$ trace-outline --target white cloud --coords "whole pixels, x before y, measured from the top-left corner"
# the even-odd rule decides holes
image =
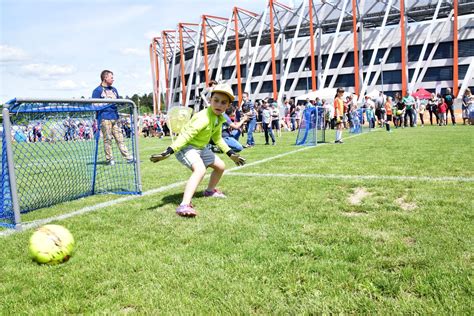
[[[15,47],[6,45],[0,45],[0,62],[23,61],[22,60],[28,59],[28,54],[23,50],[20,48]]]
[[[75,82],[72,80],[61,80],[56,83],[56,88],[60,90],[73,90],[79,88],[79,85]]]
[[[122,48],[120,51],[122,55],[131,56],[141,56],[139,57],[145,56],[148,54],[146,50],[142,49],[132,48]]]
[[[59,65],[49,64],[37,63],[35,64],[29,64],[21,66],[21,70],[23,74],[38,77],[41,79],[54,79],[55,77],[72,74],[75,70],[74,66],[68,65]]]

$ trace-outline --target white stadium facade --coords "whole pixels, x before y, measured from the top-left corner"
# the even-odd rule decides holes
[[[161,108],[179,105],[194,106],[198,103],[200,94],[210,80],[231,84],[235,94],[241,100],[243,91],[249,92],[253,100],[269,97],[280,102],[312,91],[328,88],[342,87],[362,97],[375,89],[390,95],[398,91],[407,94],[421,87],[434,92],[450,87],[458,98],[466,88],[474,86],[474,0],[307,0],[290,4],[268,0],[262,2],[262,12],[251,12],[243,8],[236,7],[226,16],[203,15],[195,21],[178,23],[175,30],[164,30],[150,43],[150,58],[154,91],[155,113]]]

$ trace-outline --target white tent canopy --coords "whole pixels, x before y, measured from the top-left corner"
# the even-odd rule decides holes
[[[322,100],[325,99],[326,101],[330,101],[334,100],[337,92],[337,88],[326,88],[319,90],[315,91],[311,91],[307,94],[301,95],[295,98],[295,102],[298,103],[298,101],[303,101],[307,99],[314,100],[318,97]],[[348,96],[353,95],[352,94],[346,91],[345,93],[344,91],[344,98]]]

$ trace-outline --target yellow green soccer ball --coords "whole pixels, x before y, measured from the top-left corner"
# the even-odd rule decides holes
[[[30,238],[29,245],[29,250],[30,254],[35,261],[42,264],[58,264],[67,261],[71,256],[74,246],[74,239],[71,233],[64,227],[60,225],[46,225],[37,229]]]

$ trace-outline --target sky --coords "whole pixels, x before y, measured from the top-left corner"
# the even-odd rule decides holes
[[[136,93],[141,94],[153,92],[150,66],[149,47],[152,37],[158,36],[163,29],[175,29],[178,22],[199,23],[202,14],[230,17],[234,5],[260,14],[264,11],[267,0],[157,0],[153,1],[141,0],[0,0],[0,104],[18,97],[45,98],[71,98],[90,97],[92,90],[100,84],[100,72],[105,69],[113,71],[115,80],[114,85],[122,96],[131,96]]]

